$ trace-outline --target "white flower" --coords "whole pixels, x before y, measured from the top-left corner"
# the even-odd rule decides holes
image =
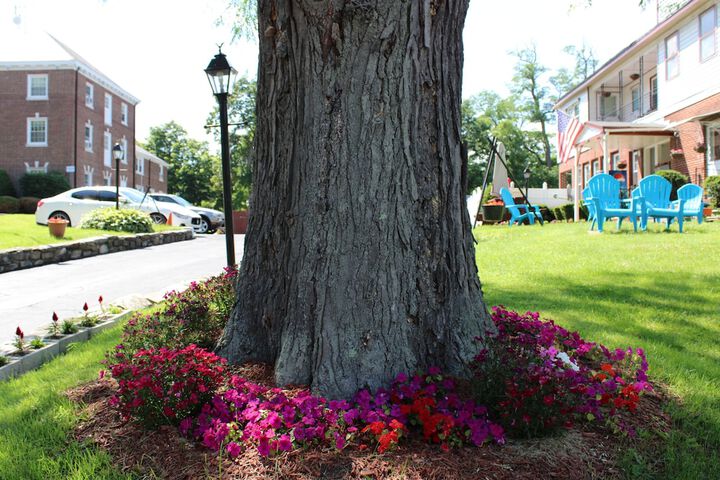
[[[571,369],[575,371],[579,371],[579,367],[575,364],[565,352],[559,352],[556,356],[556,358],[558,358],[563,361],[566,365],[569,365]]]

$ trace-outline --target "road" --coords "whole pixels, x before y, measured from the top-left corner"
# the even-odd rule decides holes
[[[87,302],[91,309],[99,307],[97,299],[102,294],[105,305],[132,302],[133,297],[158,299],[168,290],[180,288],[195,280],[221,273],[226,261],[224,235],[199,235],[193,240],[97,256],[0,274],[0,345],[5,344],[13,339],[16,327],[20,326],[26,334],[39,333],[51,323],[52,314],[56,311],[60,319],[80,316],[83,304]],[[244,235],[235,235],[237,262],[242,258]]]

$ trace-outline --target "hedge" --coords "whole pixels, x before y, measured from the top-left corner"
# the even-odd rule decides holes
[[[34,214],[36,211],[39,198],[35,197],[22,197],[18,199],[19,203],[20,213],[29,214]]]
[[[655,172],[655,173],[669,181],[672,185],[672,189],[671,193],[670,200],[677,200],[677,190],[681,187],[689,182],[689,178],[681,173],[677,171],[673,170],[662,170]]]
[[[20,180],[20,184],[23,196],[28,197],[46,198],[54,196],[70,189],[70,185],[65,177],[62,173],[54,172],[48,173],[31,173],[23,175]]]
[[[20,203],[18,199],[11,196],[5,196],[0,196],[0,213],[18,213],[20,210]]]
[[[708,197],[712,199],[713,203],[716,208],[720,207],[720,176],[710,176],[705,179],[704,186],[705,192]]]
[[[7,196],[16,197],[16,191],[8,174],[5,170],[0,170],[0,196]]]

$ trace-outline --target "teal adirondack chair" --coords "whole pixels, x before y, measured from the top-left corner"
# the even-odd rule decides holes
[[[534,223],[536,218],[543,220],[538,206],[533,206],[532,211],[527,204],[515,204],[514,199],[508,188],[501,188],[500,193],[501,197],[505,205],[505,208],[511,213],[511,218],[507,225],[511,226],[516,223],[521,224],[526,218],[532,226]]]
[[[595,212],[595,206],[594,202],[588,200],[591,196],[590,188],[586,187],[582,192],[583,204],[588,210],[588,222],[591,222],[591,226],[590,230],[594,230],[597,220]]]
[[[672,202],[672,205],[679,207],[680,201],[684,199],[684,210],[683,210],[685,217],[697,217],[698,224],[703,223],[703,188],[695,184],[686,184],[677,190],[678,200]]]
[[[656,220],[666,219],[668,230],[674,219],[677,219],[680,233],[683,231],[683,222],[686,215],[684,210],[685,200],[679,199],[676,204],[670,201],[670,197],[672,189],[672,184],[664,178],[658,175],[650,175],[640,180],[639,185],[644,202],[641,226],[644,231],[647,227],[647,222],[648,218],[652,218]]]
[[[631,198],[631,203],[629,208],[623,208],[621,203],[620,194],[621,183],[609,174],[601,173],[593,176],[588,182],[587,186],[590,196],[586,199],[595,205],[595,213],[597,220],[598,231],[603,232],[604,223],[606,219],[613,218],[617,218],[617,229],[620,230],[623,219],[628,218],[633,222],[633,229],[637,232],[637,224],[638,218],[642,218],[642,208],[643,196],[638,196]]]

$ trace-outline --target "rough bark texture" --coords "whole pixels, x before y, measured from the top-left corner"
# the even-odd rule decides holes
[[[464,196],[466,154],[460,140],[460,117],[462,62],[462,32],[468,0],[270,0],[259,2],[260,42],[254,183],[249,226],[238,284],[238,303],[217,350],[232,362],[255,360],[274,363],[278,384],[310,384],[315,392],[335,398],[351,396],[359,388],[385,385],[399,372],[410,372],[436,365],[452,373],[462,373],[467,360],[479,350],[474,337],[482,337],[491,325],[483,300],[474,258],[474,246]]]

